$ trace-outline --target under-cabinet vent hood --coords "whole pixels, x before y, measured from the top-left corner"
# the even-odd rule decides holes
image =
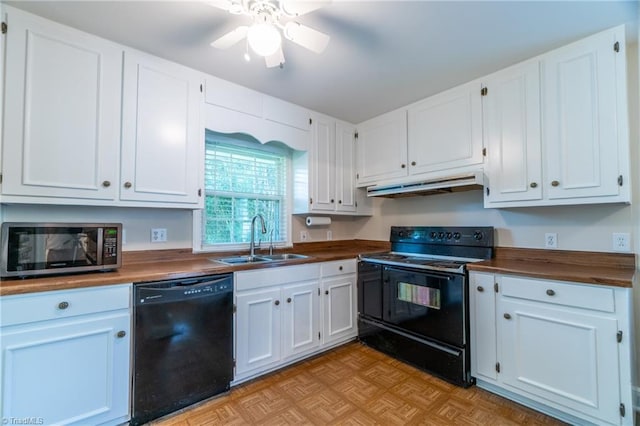
[[[372,197],[381,197],[394,198],[415,196],[422,195],[430,195],[481,189],[483,188],[483,171],[472,172],[453,175],[442,176],[435,178],[428,179],[407,181],[408,182],[372,186],[367,188],[367,196]]]

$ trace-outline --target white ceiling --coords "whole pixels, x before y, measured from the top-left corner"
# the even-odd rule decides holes
[[[495,1],[352,1],[336,0],[324,8],[299,18],[299,22],[329,34],[331,39],[326,51],[318,55],[288,41],[284,43],[285,67],[268,69],[257,57],[249,63],[243,61],[244,43],[240,43],[225,51],[214,50],[209,43],[239,25],[248,23],[249,17],[234,16],[199,1],[22,1],[6,1],[6,3],[103,37],[183,64],[210,74],[356,124],[360,122],[596,32],[623,23],[630,24],[626,35],[634,44],[637,40],[638,3],[634,1]]]

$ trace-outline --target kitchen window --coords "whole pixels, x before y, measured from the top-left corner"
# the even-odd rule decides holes
[[[275,246],[288,244],[289,178],[291,169],[290,150],[282,145],[269,143],[264,146],[247,135],[235,134],[229,136],[207,130],[205,142],[205,193],[204,208],[201,214],[201,247],[203,251],[242,248],[247,246],[251,237],[251,220],[255,214],[262,214],[267,225],[267,234],[260,234],[260,226],[256,226],[255,241],[262,240],[263,247],[267,247],[272,237]]]

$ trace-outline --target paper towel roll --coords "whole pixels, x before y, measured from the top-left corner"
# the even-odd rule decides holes
[[[306,220],[306,225],[309,226],[326,226],[331,224],[331,218],[329,217],[307,217]]]

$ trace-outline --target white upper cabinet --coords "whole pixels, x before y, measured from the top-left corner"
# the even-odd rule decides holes
[[[544,184],[550,200],[565,200],[574,198],[614,197],[621,201],[629,201],[629,146],[627,124],[625,37],[623,26],[592,36],[552,52],[543,57],[543,109],[546,171]]]
[[[488,208],[494,203],[509,201],[538,200],[542,199],[541,132],[540,109],[540,62],[536,59],[503,70],[484,79],[483,113],[485,145],[487,149],[487,161],[486,174],[488,178],[487,190],[485,194],[485,203]]]
[[[358,202],[357,195],[363,194],[363,190],[356,189],[355,137],[355,127],[349,124],[337,121],[336,124],[335,134],[336,144],[335,169],[336,175],[336,197],[337,201],[336,210],[340,212],[358,212],[358,207],[360,204],[360,212],[364,213],[364,210],[370,208],[370,201],[360,199]]]
[[[406,110],[401,109],[377,117],[357,125],[357,182],[360,187],[372,185],[380,181],[407,176],[407,125]]]
[[[624,50],[624,27],[616,27],[540,56],[534,60],[526,62],[489,76],[486,80],[487,94],[484,98],[485,143],[488,155],[485,207],[504,207],[621,202],[630,202],[629,149],[626,88],[626,62]],[[538,62],[541,70],[538,77]]]
[[[199,195],[199,172],[204,135],[201,123],[202,94],[201,89],[203,81],[200,74],[188,68],[141,53],[126,51],[124,65],[122,151],[122,170],[120,196],[121,200],[176,203],[195,205],[202,199]]]
[[[320,116],[316,116],[313,123],[312,130],[312,134],[310,174],[310,192],[311,196],[310,203],[310,210],[315,211],[334,211],[336,208],[336,145],[335,130],[336,126],[335,121],[329,117]]]
[[[408,112],[408,168],[411,175],[475,165],[483,163],[482,148],[482,120],[481,87],[480,83],[474,81],[430,97],[409,107]]]
[[[115,201],[117,196],[122,52],[117,45],[81,32],[6,6],[9,29],[6,35],[6,58],[2,182],[3,201],[21,201],[7,196],[28,197],[42,197]]]
[[[312,139],[309,153],[305,153],[294,156],[294,166],[296,179],[295,186],[294,212],[299,214],[314,212],[341,215],[371,215],[371,202],[366,196],[364,190],[356,188],[355,153],[355,126],[320,114],[314,114],[312,121]],[[308,177],[307,182],[302,177]]]

